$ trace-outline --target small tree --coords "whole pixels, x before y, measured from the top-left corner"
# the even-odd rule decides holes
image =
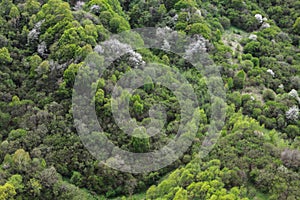
[[[193,35],[194,34],[199,34],[203,36],[204,38],[209,39],[211,38],[211,30],[208,26],[207,24],[201,23],[194,23],[196,24],[192,24],[190,28],[190,32],[189,33]]]
[[[9,16],[11,20],[13,25],[16,26],[17,26],[19,18],[20,18],[20,13],[17,7],[16,6],[12,6],[12,8],[10,10]]]
[[[187,191],[182,188],[180,188],[176,193],[174,199],[175,200],[187,200],[188,198],[188,196]]]
[[[298,136],[300,136],[300,130],[298,126],[294,125],[288,125],[285,130],[285,131],[289,137],[289,138],[293,138],[293,139]]]
[[[150,148],[150,140],[146,133],[146,129],[142,128],[136,128],[133,132],[133,137],[132,135],[131,143],[134,152],[143,153],[148,152]]]
[[[71,182],[72,183],[77,186],[81,186],[82,180],[82,175],[78,172],[74,171],[70,180]]]
[[[298,17],[295,22],[293,26],[293,30],[296,34],[300,35],[300,17]]]
[[[27,168],[31,159],[29,155],[29,153],[22,149],[18,149],[14,154],[12,158],[13,160],[13,162],[17,169],[20,170],[25,171]]]
[[[234,88],[239,89],[243,89],[245,83],[246,77],[246,75],[244,71],[242,70],[238,72],[235,76],[233,80],[234,82]]]
[[[14,175],[9,178],[9,179],[8,183],[12,184],[14,187],[18,192],[22,192],[22,191],[24,188],[23,179],[21,175],[17,174]]]
[[[0,49],[0,64],[7,64],[12,62],[12,57],[11,59],[10,54],[7,48],[5,47],[4,47]]]
[[[286,118],[292,121],[294,121],[298,120],[299,116],[299,108],[296,106],[294,106],[290,108],[289,109],[286,113]]]
[[[118,33],[129,29],[130,28],[127,21],[122,18],[123,17],[116,16],[111,19],[109,23],[111,31],[114,33]]]
[[[35,197],[40,195],[40,191],[42,188],[42,186],[39,181],[34,178],[32,179],[30,179],[29,183],[30,191]]]
[[[259,50],[261,45],[260,42],[254,41],[253,41],[249,43],[244,47],[244,53],[247,53],[245,54],[249,53],[253,55],[254,56],[258,57],[259,55],[257,56],[258,53],[256,53],[260,51]]]
[[[13,198],[16,194],[16,193],[15,189],[13,185],[9,183],[4,184],[6,185],[0,186],[0,200],[11,200],[15,198]]]
[[[274,90],[268,89],[266,90],[264,90],[263,95],[263,96],[264,101],[271,101],[275,100],[276,94],[272,91]]]

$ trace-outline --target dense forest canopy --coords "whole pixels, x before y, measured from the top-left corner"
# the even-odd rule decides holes
[[[300,199],[300,123],[299,119],[300,91],[300,1],[258,0],[106,0],[66,1],[59,0],[0,0],[0,194],[0,200],[15,199],[176,199],[208,199],[212,200],[255,199],[293,200]],[[108,47],[112,53],[127,50],[126,54],[111,62],[110,66],[94,84],[95,93],[93,101],[98,120],[103,129],[103,133],[93,132],[95,138],[103,134],[115,145],[125,151],[143,153],[160,149],[175,137],[183,119],[181,104],[174,92],[162,84],[155,83],[150,75],[145,83],[131,94],[122,93],[121,99],[128,101],[130,117],[140,126],[151,125],[151,108],[159,103],[165,112],[155,115],[165,120],[152,124],[161,131],[153,137],[145,137],[146,129],[134,129],[132,135],[125,134],[114,118],[112,107],[118,103],[112,94],[118,81],[122,80],[123,75],[148,63],[155,63],[162,71],[168,67],[185,78],[194,91],[200,107],[192,112],[200,120],[196,127],[191,127],[184,136],[192,141],[190,147],[170,165],[155,171],[142,173],[132,173],[116,170],[102,163],[90,153],[79,136],[75,125],[72,105],[73,89],[78,73],[87,68],[86,59],[92,55],[101,55]],[[217,79],[209,79],[185,58],[167,50],[170,46],[165,39],[167,32],[176,33],[178,38],[192,38],[196,41],[193,47],[201,48],[218,67],[226,97],[226,105],[221,106],[220,100],[213,101],[211,90],[221,86],[216,84]],[[121,34],[133,28],[156,27],[164,49],[146,48],[134,49],[118,40],[109,40],[112,34]],[[214,124],[221,129],[216,131],[221,135],[207,156],[199,156],[199,149],[211,131],[210,124]],[[127,38],[127,42],[143,47],[145,41],[137,34]],[[187,85],[181,84],[176,76],[165,73],[169,80],[181,86],[182,91],[192,91]],[[224,123],[213,119],[215,108],[224,111]],[[154,110],[153,115],[159,110]]]

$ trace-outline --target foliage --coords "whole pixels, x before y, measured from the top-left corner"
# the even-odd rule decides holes
[[[299,164],[300,126],[299,118],[300,88],[300,55],[299,51],[300,31],[300,4],[298,0],[280,1],[224,0],[220,1],[180,0],[149,0],[145,1],[111,0],[64,1],[60,0],[29,0],[23,1],[1,0],[0,5],[0,194],[0,199],[105,199],[123,196],[132,199],[252,199],[300,199]],[[146,174],[131,174],[110,169],[95,159],[82,144],[74,125],[72,103],[72,90],[79,69],[87,69],[84,61],[87,56],[101,54],[105,50],[127,54],[113,62],[100,79],[92,85],[96,92],[93,101],[99,122],[108,138],[123,150],[139,153],[151,152],[161,148],[175,137],[180,125],[181,115],[180,105],[174,93],[148,76],[143,80],[145,84],[135,90],[133,95],[122,94],[121,98],[128,100],[130,117],[140,127],[155,123],[155,128],[160,128],[157,135],[150,137],[144,128],[135,128],[132,135],[125,134],[114,120],[111,106],[118,105],[111,95],[116,83],[128,72],[135,68],[148,69],[146,63],[160,63],[163,70],[166,64],[186,78],[196,93],[200,109],[194,112],[200,117],[200,123],[191,147],[171,165],[157,171]],[[226,107],[219,107],[227,112],[220,138],[208,156],[200,159],[198,154],[211,123],[221,126],[224,122],[213,122],[212,117],[212,101],[207,82],[213,83],[214,79],[207,79],[182,57],[171,52],[174,45],[166,41],[165,34],[174,30],[179,32],[174,38],[184,38],[187,34],[195,40],[185,51],[187,57],[193,59],[199,49],[210,56],[219,69],[226,91]],[[136,50],[116,39],[107,41],[110,35],[138,27],[160,27],[157,32],[166,51],[155,49],[142,49]],[[127,39],[127,43],[145,44],[137,33]],[[152,106],[160,104],[166,113],[150,113]],[[166,122],[152,121],[150,117],[156,114]],[[169,81],[179,84],[177,78],[169,74]],[[105,57],[98,62],[107,62]]]

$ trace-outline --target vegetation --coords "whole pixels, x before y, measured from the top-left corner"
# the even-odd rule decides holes
[[[261,0],[148,0],[144,1],[132,0],[91,0],[79,1],[47,0],[27,0],[23,1],[1,0],[0,5],[0,192],[0,200],[15,199],[208,199],[264,199],[295,200],[300,198],[300,122],[299,118],[300,94],[300,5],[298,0],[281,1]],[[130,50],[128,54],[113,62],[96,84],[95,107],[98,119],[109,139],[123,150],[139,153],[143,153],[159,149],[168,143],[169,139],[175,137],[180,124],[180,105],[172,91],[147,77],[147,83],[136,90],[131,97],[124,93],[122,98],[129,100],[130,114],[140,126],[150,124],[149,109],[160,102],[166,111],[165,124],[156,124],[163,129],[151,138],[143,137],[147,132],[141,128],[133,130],[132,136],[126,134],[116,125],[111,108],[113,103],[112,92],[117,81],[127,72],[146,62],[159,63],[162,67],[167,65],[184,76],[195,90],[201,108],[195,112],[200,118],[200,123],[191,147],[171,165],[157,171],[143,174],[132,174],[111,169],[92,156],[80,139],[74,125],[72,102],[73,87],[78,70],[86,66],[85,59],[92,52],[101,52],[102,48],[99,44],[109,38],[110,34],[122,32],[136,27],[161,27],[160,31],[176,30],[183,37],[201,38],[201,43],[215,63],[220,66],[220,71],[226,92],[226,120],[219,139],[209,155],[200,158],[198,151],[212,123],[212,106],[206,78],[182,58],[168,51],[149,49]],[[116,40],[112,51],[129,48]]]

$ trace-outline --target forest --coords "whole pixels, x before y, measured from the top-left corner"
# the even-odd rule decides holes
[[[127,200],[152,199],[173,200],[300,200],[300,0],[80,0],[0,0],[0,200],[70,200],[100,200],[104,199]],[[145,159],[145,155],[158,155],[158,159]],[[101,125],[101,130],[95,129],[96,125]],[[102,66],[95,70],[95,63]],[[161,152],[152,154],[147,152]]]

